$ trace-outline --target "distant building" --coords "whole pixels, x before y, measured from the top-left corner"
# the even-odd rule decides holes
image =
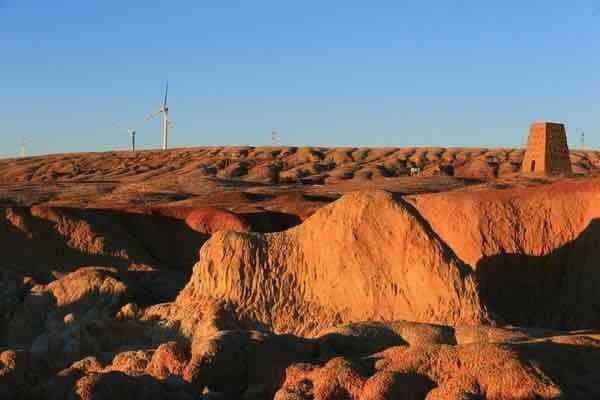
[[[555,174],[567,174],[572,172],[565,128],[563,124],[547,122],[536,122],[531,124],[525,153],[522,164],[522,172],[526,173]]]

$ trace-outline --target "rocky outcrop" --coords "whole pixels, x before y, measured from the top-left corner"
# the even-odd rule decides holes
[[[116,371],[111,372],[95,373],[86,374],[79,377],[77,375],[71,379],[75,380],[74,385],[68,388],[68,395],[67,399],[80,400],[111,400],[117,398],[121,399],[124,398],[158,400],[184,400],[197,399],[201,400],[204,398],[196,393],[190,385],[178,380],[166,380],[162,381],[154,379],[148,375],[131,375]],[[61,399],[53,394],[54,390],[49,390],[46,398],[55,399]]]
[[[532,325],[566,329],[600,327],[600,316],[595,305],[600,301],[600,277],[597,266],[600,255],[600,179],[592,179],[584,181],[564,182],[532,188],[501,190],[490,189],[483,191],[467,190],[445,193],[414,196],[410,200],[440,237],[474,272],[477,277],[483,301],[491,310],[512,324]]]
[[[468,190],[410,196],[408,199],[428,222],[432,228],[454,251],[459,257],[475,270],[482,258],[503,252],[506,253],[539,256],[549,253],[576,239],[594,219],[600,217],[600,178],[581,181],[565,182],[526,188],[504,189]]]
[[[32,287],[29,293],[15,309],[6,326],[3,342],[22,347],[28,347],[33,355],[53,366],[57,367],[66,365],[96,351],[100,350],[103,339],[98,334],[107,330],[102,328],[114,315],[122,304],[126,303],[132,294],[124,283],[118,280],[115,269],[90,267],[79,269],[58,279],[47,285],[39,285]]]
[[[283,232],[265,235],[224,232],[213,237],[202,249],[191,280],[178,298],[178,302],[210,295],[231,302],[240,318],[270,327],[279,332],[314,333],[324,326],[360,320],[391,320],[400,318],[423,322],[455,324],[465,322],[476,323],[487,319],[486,309],[497,322],[562,329],[600,327],[600,316],[593,305],[600,301],[595,256],[599,248],[600,180],[593,179],[529,188],[502,190],[469,190],[396,198],[384,192],[352,193],[321,209],[301,225]]]
[[[194,230],[198,232],[210,235],[220,230],[230,230],[240,232],[246,232],[250,231],[250,225],[244,218],[236,214],[223,209],[213,208],[204,208],[200,209],[195,209],[188,214],[185,220],[187,225]]]
[[[44,381],[48,376],[50,372],[43,363],[31,356],[27,351],[10,349],[4,350],[0,348],[0,398],[8,400],[16,400],[26,398],[30,392],[31,388]]]
[[[188,349],[181,344],[175,341],[162,343],[153,353],[152,357],[147,365],[146,364],[145,372],[157,379],[166,379],[170,377],[179,377],[183,376],[186,367],[189,361]]]
[[[69,272],[83,265],[98,265],[121,268],[160,267],[179,268],[194,262],[197,255],[197,249],[206,240],[206,236],[192,230],[183,221],[160,215],[145,215],[120,211],[98,210],[87,210],[36,206],[30,208],[20,207],[0,208],[0,234],[3,240],[0,244],[0,254],[4,265],[43,282],[48,282],[55,279],[51,271]]]
[[[470,346],[456,346],[392,347],[367,359],[334,358],[322,366],[299,364],[291,366],[286,372],[286,380],[275,396],[275,400],[307,400],[346,399],[367,400],[401,398],[416,399],[460,399],[471,398],[504,399],[556,398],[562,394],[560,388],[553,384],[547,375],[536,369],[530,360],[521,361],[517,353],[508,347],[485,344]],[[502,375],[498,376],[498,370],[502,370]]]
[[[86,357],[53,374],[36,358],[26,352],[11,350],[0,352],[0,388],[10,395],[2,398],[99,399],[128,396],[153,399],[216,399],[221,398],[294,400],[299,399],[391,399],[400,396],[417,399],[450,399],[473,398],[504,399],[561,398],[593,398],[600,395],[600,386],[594,376],[600,357],[600,332],[566,333],[527,329],[493,328],[486,326],[449,326],[422,324],[405,321],[392,321],[384,323],[360,323],[330,328],[314,339],[249,330],[230,330],[194,337],[190,350],[184,343],[166,342],[156,347],[113,352],[112,360],[106,360],[106,353],[98,352],[98,357]]]
[[[487,315],[479,301],[475,284],[470,271],[435,234],[411,205],[384,192],[366,192],[348,195],[320,210],[298,227],[279,233],[265,235],[224,232],[216,234],[203,246],[191,280],[178,297],[177,302],[189,302],[207,295],[223,299],[234,304],[239,317],[272,327],[277,332],[314,333],[326,326],[360,320],[388,320],[401,319],[452,324],[487,321]]]

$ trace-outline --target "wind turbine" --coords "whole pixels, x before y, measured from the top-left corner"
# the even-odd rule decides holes
[[[172,125],[169,119],[169,110],[167,105],[168,85],[168,80],[165,87],[164,97],[163,101],[158,111],[155,112],[149,115],[146,120],[152,119],[160,115],[162,115],[163,141],[163,148],[165,151],[168,147],[168,133],[169,129]]]
[[[27,138],[23,137],[21,138],[20,153],[21,158],[26,158],[27,146],[30,142]]]
[[[136,130],[131,128],[127,128],[127,131],[131,138],[131,150],[134,151],[135,151],[135,140]],[[115,122],[114,126],[119,128],[123,128],[122,124],[116,123]]]

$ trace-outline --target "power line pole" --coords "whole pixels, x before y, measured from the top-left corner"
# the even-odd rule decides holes
[[[581,136],[581,149],[583,150],[585,147],[585,136],[584,131],[582,131]]]
[[[278,135],[276,130],[273,130],[271,134],[272,143],[275,147],[276,146],[279,144],[278,139]]]

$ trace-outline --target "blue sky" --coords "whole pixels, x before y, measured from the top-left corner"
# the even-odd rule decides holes
[[[521,146],[531,120],[549,120],[567,123],[570,147],[578,147],[580,130],[586,131],[586,147],[600,148],[600,0],[551,1],[430,1],[260,1],[55,1],[0,0],[0,90],[1,96],[0,157],[18,155],[20,137],[29,137],[31,153],[110,150],[128,147],[128,133],[112,127],[115,121],[137,128],[140,147],[159,148],[161,139],[159,120],[144,122],[144,116],[158,108],[165,80],[169,79],[173,146],[269,144],[271,129],[278,129],[281,143],[295,145],[396,146]]]

